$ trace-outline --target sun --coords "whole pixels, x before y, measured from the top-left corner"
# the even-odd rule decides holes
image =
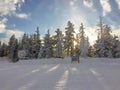
[[[90,39],[89,40],[90,45],[93,45],[97,39],[97,34],[92,32],[86,31],[85,32],[86,36]]]
[[[84,33],[85,31],[85,37],[88,37],[90,45],[94,45],[94,44],[97,39],[97,35],[99,34],[96,33],[96,29],[94,28],[85,28]],[[76,29],[75,27],[75,32],[77,32],[73,35],[76,37],[76,34],[79,33],[78,28]],[[74,46],[75,45],[78,43],[74,42]]]

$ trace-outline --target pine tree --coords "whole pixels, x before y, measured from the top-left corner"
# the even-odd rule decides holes
[[[24,34],[22,40],[22,45],[21,46],[23,50],[28,50],[29,46],[28,48],[29,44],[29,39],[27,34]]]
[[[7,56],[8,52],[8,47],[4,42],[1,46],[0,44],[0,57]]]
[[[88,51],[88,55],[89,57],[93,57],[94,55],[94,50],[92,46],[90,44]]]
[[[95,51],[95,56],[98,57],[113,57],[112,53],[113,45],[113,37],[110,33],[111,29],[108,25],[103,25],[100,17],[100,27],[99,27],[101,32],[100,33],[101,37],[98,36],[98,39],[94,45]]]
[[[0,48],[1,46],[1,40],[0,42]]]
[[[29,51],[30,52],[29,55],[31,58],[38,58],[39,50],[40,52],[41,42],[40,37],[39,28],[37,27],[36,33],[30,36],[29,43],[31,45]]]
[[[10,58],[12,62],[17,62],[18,60],[18,41],[15,37],[15,35],[12,35],[9,42],[9,58]]]
[[[79,46],[80,44],[79,49],[80,49],[79,52],[81,53],[80,56],[84,57],[88,56],[89,42],[88,36],[87,38],[85,35],[84,29],[85,29],[82,23],[81,24],[79,32],[81,32],[79,34],[80,42]]]
[[[36,55],[35,55],[37,59],[41,45],[40,35],[39,30],[39,28],[37,27],[35,40],[35,50],[36,48],[35,52],[36,50]]]
[[[51,36],[50,35],[50,31],[48,29],[47,33],[44,38],[44,53],[46,58],[49,58],[53,56],[53,52],[52,41],[53,43]]]
[[[18,57],[21,59],[27,59],[29,54],[29,47],[30,49],[29,39],[28,35],[25,33],[22,38],[23,39],[19,42],[19,46]]]
[[[114,41],[113,50],[113,54],[114,58],[120,58],[120,39],[119,41],[118,36],[114,36]]]
[[[68,20],[67,27],[64,29],[66,29],[65,34],[65,38],[63,39],[65,39],[64,43],[64,47],[67,53],[67,56],[72,56],[74,53],[74,39],[75,41],[74,35],[75,31],[74,30],[74,25],[69,21]]]
[[[56,33],[55,37],[54,35],[55,48],[55,57],[63,57],[63,36],[62,31],[59,30],[61,29],[57,29],[57,31],[55,31]]]
[[[1,40],[0,42],[0,58],[2,55],[2,51],[1,44]]]

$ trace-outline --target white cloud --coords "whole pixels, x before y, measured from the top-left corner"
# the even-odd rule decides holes
[[[77,1],[78,0],[70,0],[69,4],[71,5],[69,6],[74,6]]]
[[[7,24],[6,24],[8,20],[6,17],[9,16],[15,16],[19,18],[26,19],[27,19],[29,15],[28,15],[24,13],[17,13],[17,10],[20,10],[21,6],[25,1],[26,0],[0,0],[0,34],[2,34],[6,37],[0,37],[0,41],[5,42],[3,43],[8,43],[9,39],[11,36],[11,35],[15,34],[16,38],[18,38],[22,36],[24,32],[17,29],[12,30],[8,29],[7,28]]]
[[[1,20],[0,23],[0,34],[3,34],[7,37],[0,37],[0,41],[1,41],[7,44],[9,40],[10,37],[14,34],[16,37],[17,38],[21,37],[24,33],[23,31],[17,30],[12,30],[6,29],[6,25],[7,19],[5,18]]]
[[[16,37],[17,38],[19,39],[24,33],[23,31],[17,30],[5,30],[4,28],[4,32],[2,32],[3,35],[4,33],[6,37],[0,38],[0,40],[2,43],[6,43],[6,45],[9,41],[9,38],[14,34]],[[0,33],[1,33],[1,32],[0,31]]]
[[[1,23],[5,23],[9,20],[6,18],[4,18],[0,20],[0,25]]]
[[[70,5],[73,6],[75,4],[74,1],[70,1]]]
[[[117,5],[118,3],[118,7],[120,10],[120,0],[116,0]]]
[[[70,0],[69,2],[71,9],[75,11],[76,9],[77,11],[77,7],[76,4],[77,0]]]
[[[106,14],[106,13],[111,12],[111,7],[109,1],[110,0],[100,0],[101,5],[103,9],[103,16],[107,15]]]
[[[4,33],[5,31],[5,27],[7,27],[3,24],[0,24],[0,33]]]
[[[11,15],[15,13],[17,9],[18,8],[22,5],[23,2],[24,4],[24,0],[0,0],[0,16],[2,16]],[[18,6],[19,4],[19,7]]]
[[[6,26],[5,23],[7,22],[7,18],[3,18],[0,22],[0,33],[4,33],[5,31]]]
[[[7,30],[6,32],[6,36],[9,37],[13,35],[13,33],[16,37],[17,38],[21,37],[24,33],[23,31],[17,30]]]
[[[9,38],[0,38],[0,41],[3,43],[8,44]]]
[[[15,16],[22,19],[28,19],[29,15],[28,15],[24,13],[17,14],[16,12]]]
[[[0,16],[2,17],[6,16],[11,15],[18,17],[18,18],[27,19],[29,15],[28,15],[25,13],[17,13],[17,9],[18,11],[21,7],[21,5],[26,1],[24,0],[0,0]]]
[[[112,34],[115,35],[116,35],[120,36],[120,28],[116,28],[112,30]]]
[[[83,3],[86,7],[91,8],[92,8],[93,4],[92,0],[84,0]]]

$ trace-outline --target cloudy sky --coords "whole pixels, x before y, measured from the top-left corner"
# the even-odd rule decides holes
[[[97,27],[95,26],[97,25],[99,20],[99,16],[102,16],[103,18],[103,22],[111,26],[113,33],[118,33],[116,34],[120,35],[120,0],[0,0],[0,40],[4,42],[7,42],[9,37],[13,34],[15,34],[17,38],[19,38],[24,34],[22,33],[26,33],[30,34],[35,32],[37,25],[40,29],[40,32],[43,37],[49,28],[52,35],[56,29],[59,28],[63,31],[66,26],[68,21],[70,20],[75,26],[74,27],[76,31],[76,33],[82,21],[83,25],[84,23],[86,33],[90,38],[91,42],[94,42],[96,36],[95,32]]]

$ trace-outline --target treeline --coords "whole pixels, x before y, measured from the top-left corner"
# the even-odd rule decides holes
[[[19,57],[20,58],[22,59],[37,58],[49,58],[53,57],[60,58],[64,58],[65,56],[80,55],[83,57],[88,57],[86,56],[93,57],[112,57],[116,58],[120,57],[120,41],[119,41],[117,36],[114,35],[113,37],[111,34],[111,28],[107,25],[103,25],[103,24],[100,18],[100,22],[98,28],[99,28],[98,33],[98,37],[94,45],[92,46],[90,46],[89,39],[90,38],[86,36],[84,31],[85,31],[84,25],[81,22],[81,24],[77,34],[74,29],[74,25],[69,21],[68,22],[66,28],[65,26],[65,30],[64,35],[62,31],[63,30],[58,29],[55,31],[55,35],[51,35],[49,29],[43,38],[40,38],[39,28],[37,27],[34,34],[29,35],[25,34],[23,35],[21,40],[17,41],[19,40],[14,36],[16,35],[12,35],[7,45],[3,43],[2,45],[0,42],[0,55],[1,57],[5,56],[9,56],[9,58],[13,61],[17,61]]]

